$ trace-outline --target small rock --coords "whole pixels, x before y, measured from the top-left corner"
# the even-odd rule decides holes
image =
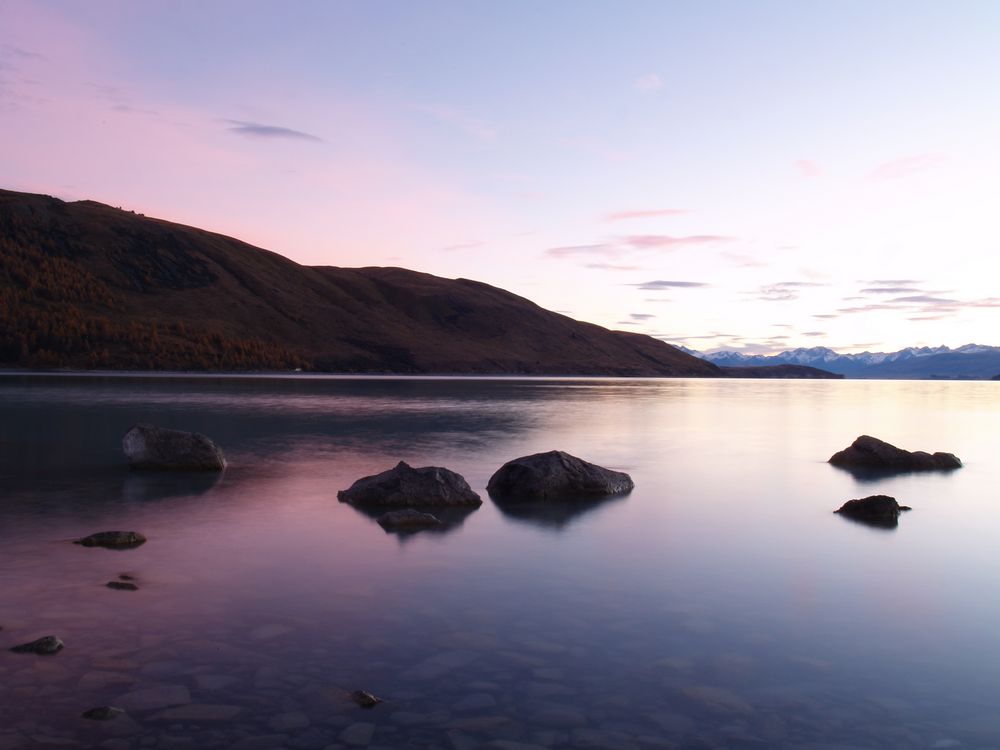
[[[275,731],[281,732],[308,727],[311,723],[308,717],[305,713],[298,711],[281,713],[273,717],[269,723],[270,728]]]
[[[197,471],[220,471],[226,468],[226,461],[220,448],[211,440],[202,434],[162,428],[146,424],[136,424],[122,438],[123,451],[133,469]]]
[[[417,529],[438,526],[442,523],[436,516],[410,508],[388,512],[378,517],[377,521],[385,530],[404,529]]]
[[[367,746],[373,739],[376,727],[375,724],[358,722],[349,726],[342,731],[339,736],[339,740],[345,744],[352,746]]]
[[[542,500],[587,497],[604,497],[628,493],[635,487],[630,475],[601,467],[561,451],[550,451],[518,458],[506,463],[490,478],[487,489],[492,496],[508,499]]]
[[[147,541],[146,537],[139,532],[127,531],[106,531],[96,533],[77,540],[74,543],[87,547],[100,547],[122,549],[138,547]]]
[[[371,708],[383,701],[368,691],[360,690],[356,690],[350,693],[350,697],[357,705],[363,708]]]
[[[56,636],[48,635],[34,641],[16,646],[12,647],[9,651],[20,653],[31,653],[43,655],[48,655],[56,653],[64,648],[64,642]]]
[[[185,705],[191,703],[191,696],[187,688],[181,685],[165,685],[157,687],[135,690],[118,697],[117,702],[128,711],[145,711],[166,708],[179,705]]]
[[[453,711],[460,712],[478,711],[495,708],[498,705],[496,699],[491,695],[487,693],[473,693],[461,699],[453,705]]]
[[[81,716],[86,719],[100,721],[106,721],[114,719],[125,713],[123,709],[111,706],[103,706],[90,709],[84,712]]]
[[[479,506],[482,502],[479,496],[473,492],[462,475],[441,467],[428,467],[414,468],[402,461],[394,468],[375,475],[362,478],[353,483],[351,488],[337,492],[338,501],[361,506],[390,507],[446,507]]]
[[[909,506],[900,506],[895,498],[885,495],[873,495],[863,498],[849,500],[834,512],[859,520],[886,525],[895,526],[899,515],[901,511],[910,510]]]
[[[191,704],[165,709],[154,714],[147,719],[151,721],[164,721],[184,723],[228,722],[240,714],[242,710],[240,706],[213,704]]]
[[[836,453],[827,461],[831,464],[842,468],[875,471],[902,472],[933,471],[948,471],[962,467],[962,463],[954,454],[939,452],[932,454],[921,451],[910,452],[870,436],[861,435],[849,447]]]
[[[107,582],[106,586],[111,589],[129,591],[137,591],[139,587],[135,584],[127,581],[116,580]]]

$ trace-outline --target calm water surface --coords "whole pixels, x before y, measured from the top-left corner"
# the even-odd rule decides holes
[[[187,748],[539,748],[1000,748],[1000,463],[1000,383],[805,381],[372,379],[26,376],[0,376],[0,750],[24,747]],[[465,476],[485,503],[444,531],[402,537],[384,532],[370,517],[336,501],[336,491],[400,461],[447,466]],[[633,475],[632,495],[583,508],[499,509],[484,493],[490,474],[510,458],[557,448]],[[204,432],[222,444],[231,467],[219,478],[129,473],[120,452],[120,436],[137,420]],[[958,472],[861,481],[824,461],[864,432],[911,449],[954,451],[967,465]],[[847,499],[887,493],[914,508],[893,531],[866,527],[830,513]],[[82,548],[66,541],[107,528],[142,531],[150,542],[129,552]],[[61,636],[67,648],[51,657],[9,653],[5,648],[48,634]],[[129,711],[110,723],[85,721],[80,712],[107,703]],[[361,687],[386,699],[371,711],[354,706],[346,694]],[[124,572],[137,578],[139,592],[113,591],[104,585]]]

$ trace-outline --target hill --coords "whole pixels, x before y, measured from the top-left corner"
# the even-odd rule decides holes
[[[341,372],[563,374],[720,377],[722,370],[648,336],[612,331],[546,310],[521,297],[483,283],[464,279],[451,280],[399,268],[305,267],[276,254],[218,234],[147,217],[89,201],[67,203],[48,196],[0,191],[0,363],[8,366],[128,369],[215,370],[307,370]]]

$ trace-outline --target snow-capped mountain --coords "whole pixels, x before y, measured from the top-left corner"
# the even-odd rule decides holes
[[[988,379],[1000,373],[1000,347],[967,344],[953,349],[947,346],[927,347],[910,347],[894,352],[865,352],[854,354],[841,354],[826,347],[799,348],[772,355],[750,355],[732,351],[703,353],[681,347],[685,351],[721,366],[756,366],[790,364],[813,366],[850,377],[865,378],[931,378],[954,379]]]

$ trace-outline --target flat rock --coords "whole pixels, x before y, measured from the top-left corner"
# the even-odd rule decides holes
[[[422,512],[412,508],[408,508],[403,510],[391,511],[378,516],[377,522],[386,530],[404,530],[428,528],[440,526],[442,521],[430,513]]]
[[[118,698],[116,702],[127,711],[147,711],[172,707],[191,703],[191,697],[187,688],[180,685],[166,685],[156,687],[140,689],[126,693]]]
[[[381,699],[369,692],[364,690],[356,690],[350,693],[351,699],[359,706],[365,708],[370,708],[382,702]]]
[[[681,690],[682,694],[691,701],[706,709],[714,712],[726,714],[747,715],[753,713],[750,705],[740,697],[727,689],[710,686],[692,686]]]
[[[628,474],[604,468],[561,451],[551,451],[517,458],[506,463],[490,478],[487,489],[491,496],[509,500],[550,500],[604,497],[628,493],[634,488],[634,483]]]
[[[921,451],[910,452],[870,436],[861,435],[849,447],[834,454],[827,462],[840,468],[876,471],[899,472],[934,471],[947,471],[959,468],[963,465],[957,457],[949,453],[937,452],[932,454]]]
[[[88,547],[100,547],[116,549],[128,549],[137,547],[148,541],[142,533],[131,531],[103,531],[78,539],[73,543]]]
[[[34,641],[12,647],[10,651],[18,653],[32,653],[42,655],[49,655],[57,653],[64,648],[64,644],[62,640],[55,636],[51,635],[46,635]]]
[[[339,738],[340,742],[350,746],[366,746],[370,743],[374,736],[376,725],[371,723],[364,723],[360,722],[348,726],[340,733]]]
[[[125,713],[123,709],[111,706],[102,706],[89,709],[82,714],[81,717],[89,720],[104,721],[112,720]]]
[[[183,723],[199,723],[226,722],[232,720],[241,713],[242,708],[238,706],[217,704],[189,704],[165,709],[147,717],[151,721],[165,721]]]
[[[226,461],[220,448],[210,438],[198,433],[162,428],[147,424],[136,424],[122,437],[122,449],[133,469],[188,471],[220,471],[226,468]]]
[[[133,591],[137,591],[139,587],[134,583],[128,581],[114,580],[106,583],[106,587],[114,590]]]
[[[400,461],[395,467],[379,474],[362,478],[353,483],[351,488],[337,492],[337,500],[355,505],[373,507],[477,507],[483,503],[461,475],[441,467],[428,467],[414,468]]]
[[[276,715],[270,720],[269,725],[271,729],[280,732],[304,728],[309,726],[311,722],[306,714],[300,711],[293,711]]]
[[[834,512],[862,522],[893,528],[897,525],[900,512],[911,510],[910,506],[902,506],[898,504],[895,498],[885,495],[874,495],[863,498],[853,499],[846,502]]]

